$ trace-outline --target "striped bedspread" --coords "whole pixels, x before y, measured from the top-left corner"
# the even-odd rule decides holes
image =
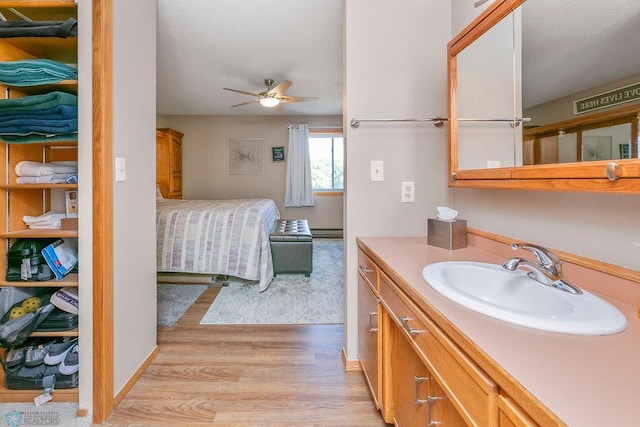
[[[269,235],[280,215],[275,201],[268,199],[203,200],[182,200],[165,199],[157,201],[156,225],[157,229],[157,272],[200,273],[226,275],[259,282],[259,291],[263,291],[267,288],[274,276],[269,239]]]

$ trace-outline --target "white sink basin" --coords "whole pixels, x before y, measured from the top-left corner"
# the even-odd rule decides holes
[[[430,286],[444,296],[474,311],[514,324],[547,331],[584,335],[605,335],[619,332],[627,328],[627,321],[623,314],[608,302],[583,290],[583,294],[574,294],[558,289],[543,285],[528,277],[524,271],[508,271],[499,265],[475,262],[457,261],[428,264],[423,270],[423,277]]]

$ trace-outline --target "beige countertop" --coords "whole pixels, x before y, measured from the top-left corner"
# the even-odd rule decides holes
[[[408,294],[418,294],[423,301],[418,303],[422,307],[441,314],[443,318],[433,320],[440,323],[444,317],[449,324],[440,324],[446,331],[455,331],[464,342],[458,343],[462,348],[475,346],[508,374],[497,382],[514,381],[511,385],[499,384],[506,389],[517,382],[559,418],[569,426],[640,426],[640,325],[635,306],[603,295],[578,282],[574,283],[604,298],[618,308],[626,316],[629,326],[624,332],[603,336],[583,336],[541,331],[511,324],[474,312],[444,297],[430,287],[422,278],[422,269],[429,263],[452,260],[468,260],[502,264],[505,258],[472,246],[451,251],[427,245],[426,237],[360,237],[360,241],[378,257],[384,272],[392,271],[404,281],[401,286],[408,286]]]

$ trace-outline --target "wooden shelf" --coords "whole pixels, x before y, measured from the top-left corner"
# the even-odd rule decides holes
[[[16,37],[12,38],[3,38],[2,40],[23,51],[31,55],[36,58],[45,58],[68,64],[77,62],[77,37],[62,38],[48,37]]]
[[[78,190],[78,184],[0,184],[0,189],[15,190],[33,190],[56,189],[71,189]]]
[[[15,91],[22,93],[26,95],[32,95],[48,93],[52,91],[57,91],[64,92],[76,95],[78,94],[78,80],[66,80],[57,83],[45,84],[41,85],[29,86],[24,86],[4,85],[9,88],[10,88],[12,92]]]
[[[53,337],[51,338],[60,337],[76,337],[80,334],[78,334],[78,330],[76,327],[75,329],[67,331],[48,331],[34,332],[29,336],[32,337]]]
[[[78,238],[78,230],[46,229],[39,230],[33,229],[26,229],[24,230],[19,230],[0,233],[0,238],[9,238],[13,239],[22,238]]]
[[[33,402],[33,399],[42,393],[42,390],[12,390],[5,388],[0,388],[0,402]],[[51,396],[53,397],[52,402],[78,402],[78,388],[74,388],[72,389],[55,389]]]
[[[0,287],[4,286],[19,287],[78,287],[78,273],[71,273],[59,280],[41,281],[12,281],[0,280]]]

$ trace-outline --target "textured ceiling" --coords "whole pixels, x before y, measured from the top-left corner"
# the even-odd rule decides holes
[[[342,35],[343,17],[342,0],[158,0],[157,79],[157,114],[222,115],[268,115],[279,114],[302,115],[342,115]],[[523,79],[524,104],[531,106],[640,72],[640,0],[528,0],[523,7]],[[318,101],[283,104],[271,110],[254,104],[233,108],[229,106],[252,100],[250,96],[222,90],[227,87],[255,93],[265,91],[265,78],[273,78],[277,83],[287,79],[294,83],[286,94],[301,96],[318,96]]]
[[[158,0],[157,73],[157,114],[220,115],[241,114],[342,115],[342,0]],[[286,79],[294,83],[286,93],[290,95],[319,97],[318,101],[283,104],[271,110],[256,104],[232,108],[229,106],[252,100],[250,96],[222,90],[227,87],[255,93],[266,91],[265,78],[275,79],[276,84]]]
[[[528,0],[523,6],[523,101],[526,107],[536,105],[635,74],[640,73],[640,0]]]

